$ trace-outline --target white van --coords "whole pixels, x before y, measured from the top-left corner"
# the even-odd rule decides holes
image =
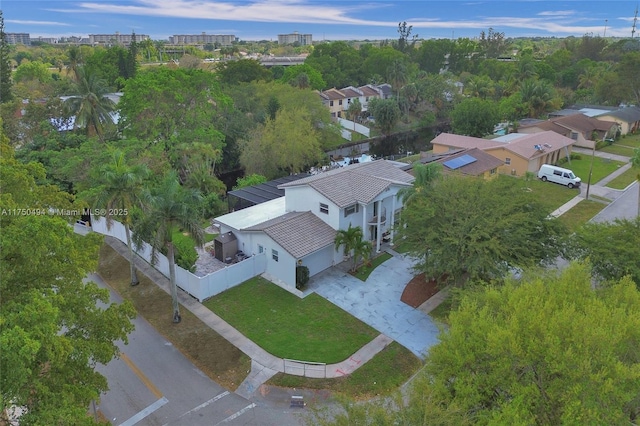
[[[565,185],[569,188],[579,187],[581,183],[581,179],[574,174],[571,170],[552,165],[547,164],[543,164],[540,169],[538,173],[538,178],[545,182],[548,181],[557,183]]]

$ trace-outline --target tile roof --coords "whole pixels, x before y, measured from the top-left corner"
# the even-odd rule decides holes
[[[385,160],[376,160],[376,161],[354,164],[281,185],[278,188],[285,188],[304,185],[310,186],[330,200],[340,208],[349,206],[357,202],[368,204],[377,196],[392,185],[409,186],[414,179],[411,175],[405,172],[392,163]]]
[[[611,111],[606,113],[600,114],[602,115],[611,116],[619,119],[624,121],[628,123],[632,123],[636,121],[640,121],[640,107],[624,107],[626,108],[621,108],[615,111]]]
[[[464,155],[468,155],[476,159],[476,161],[456,169],[456,171],[466,175],[477,176],[503,165],[503,161],[477,148],[474,148],[466,150],[438,159],[437,161],[442,163],[460,157]],[[447,170],[446,165],[444,170]]]
[[[355,88],[351,86],[350,86],[340,90],[340,92],[344,94],[346,98],[356,98],[362,96],[362,92]]]
[[[325,96],[322,96],[329,100],[334,100],[345,99],[345,95],[340,91],[335,88],[331,88],[320,93]]]
[[[244,229],[244,231],[261,231],[265,233],[285,250],[295,258],[298,259],[315,252],[329,245],[333,245],[335,240],[336,231],[323,221],[312,213],[308,212],[290,212],[252,227]]]
[[[529,159],[535,158],[549,151],[554,151],[572,145],[575,141],[552,131],[544,131],[544,132],[529,134],[522,134],[520,137],[514,138],[513,134],[507,135],[512,138],[509,142],[504,142],[499,140],[500,138],[489,140],[478,138],[451,134],[443,133],[437,136],[431,143],[460,148],[477,148],[489,152],[496,149],[504,149],[509,151],[524,158]],[[536,150],[535,145],[543,146],[544,150]]]
[[[374,88],[369,85],[365,85],[367,86],[362,86],[358,88],[361,92],[362,91],[364,96],[369,97],[374,96],[378,96],[380,95],[378,91]]]
[[[540,122],[534,123],[526,125],[521,125],[519,129],[525,130],[529,128],[538,128],[545,131],[553,131],[560,134],[566,135],[572,131],[558,124],[553,121],[542,121]]]
[[[617,124],[614,122],[601,120],[581,114],[575,114],[552,119],[549,121],[551,121],[562,126],[588,133],[595,130],[607,131]]]

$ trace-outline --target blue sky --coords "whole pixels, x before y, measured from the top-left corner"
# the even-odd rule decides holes
[[[413,26],[413,33],[423,38],[477,37],[481,31],[492,27],[509,37],[528,36],[581,36],[587,33],[603,36],[630,37],[633,18],[638,1],[548,1],[526,0],[498,1],[465,1],[461,0],[435,1],[426,0],[396,1],[363,0],[359,1],[314,0],[150,0],[0,0],[4,16],[6,32],[28,32],[32,37],[85,36],[89,34],[135,33],[149,35],[154,39],[165,39],[174,34],[232,34],[242,40],[277,40],[277,34],[296,32],[313,34],[313,40],[388,39],[397,38],[397,23],[404,21]]]

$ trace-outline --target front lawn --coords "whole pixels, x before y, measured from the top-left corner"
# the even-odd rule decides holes
[[[598,157],[593,157],[593,166],[591,184],[595,184],[625,164],[621,162]],[[582,179],[582,184],[587,185],[592,158],[588,155],[582,155],[580,160],[572,159],[570,164],[569,162],[562,164],[559,166],[572,170],[574,174]]]
[[[571,233],[575,232],[578,229],[585,223],[591,219],[607,205],[601,202],[589,200],[583,200],[563,214],[558,219],[565,224]]]
[[[312,294],[302,299],[260,277],[255,277],[204,302],[207,307],[265,350],[278,357],[313,362],[336,363],[346,359],[378,335],[377,331],[316,294]]]
[[[357,400],[368,399],[381,395],[387,395],[396,390],[418,371],[422,364],[420,360],[407,349],[395,342],[392,343],[355,371],[351,375],[340,378],[324,379],[309,378],[278,373],[267,382],[268,385],[292,388],[300,388],[326,390],[346,395]]]
[[[637,176],[640,172],[636,169],[631,168],[620,175],[608,183],[606,186],[616,189],[624,189],[636,180]]]
[[[620,144],[619,145],[617,142],[612,145],[606,146],[598,150],[598,151],[607,153],[629,157],[633,156],[633,148]]]
[[[623,137],[622,137],[617,141],[613,143],[615,144],[621,145],[633,148],[640,148],[640,133],[638,133],[631,135],[627,135]]]
[[[361,265],[352,275],[361,280],[365,282],[373,270],[384,262],[393,256],[385,252],[372,259],[370,263],[368,264]]]
[[[550,213],[564,204],[579,194],[579,189],[570,189],[565,186],[549,182],[543,182],[537,178],[526,183],[523,180],[523,190],[528,190],[532,192],[540,202],[546,205]],[[504,177],[508,179],[512,177]]]

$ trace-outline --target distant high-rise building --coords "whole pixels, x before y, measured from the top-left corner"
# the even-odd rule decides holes
[[[113,44],[126,45],[130,45],[133,38],[133,34],[120,34],[118,31],[114,34],[89,34],[89,40],[90,44]],[[148,35],[140,34],[135,34],[136,43],[150,38]]]
[[[201,34],[187,35],[174,35],[169,37],[169,43],[176,45],[205,44],[217,44],[223,46],[231,46],[236,40],[236,35],[212,35],[202,32]]]
[[[282,45],[299,43],[297,44],[301,45],[312,45],[312,34],[300,34],[297,32],[290,34],[278,34],[278,44]]]
[[[30,34],[28,33],[5,33],[7,43],[10,44],[15,45],[17,44],[30,45]]]

